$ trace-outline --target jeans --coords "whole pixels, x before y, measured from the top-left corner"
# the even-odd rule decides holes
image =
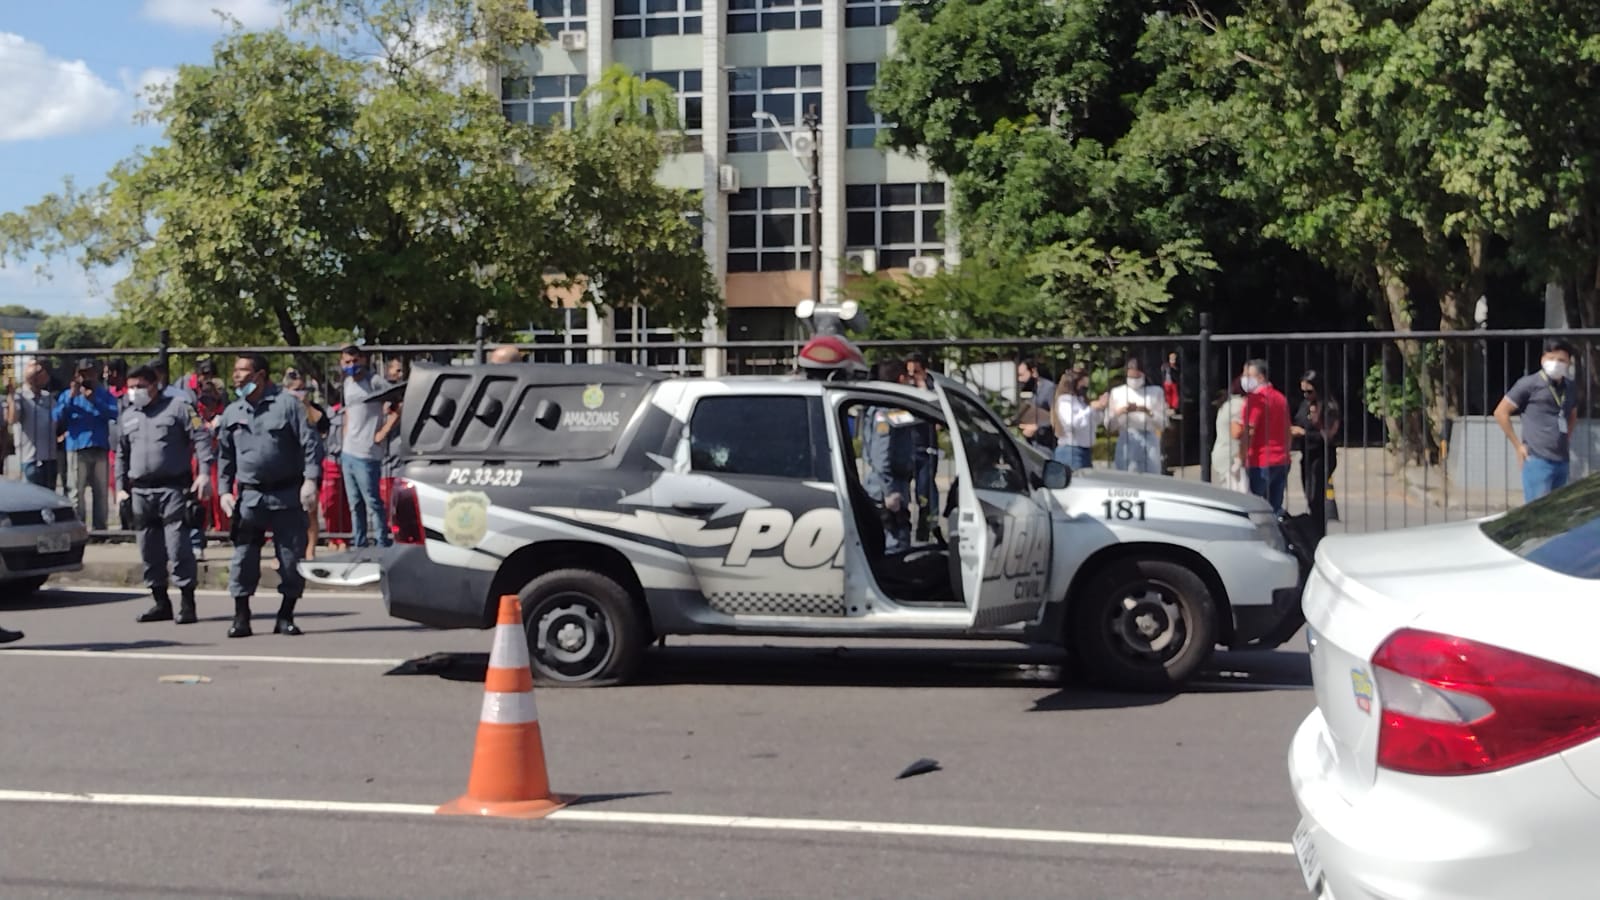
[[[1157,475],[1164,474],[1160,438],[1158,432],[1134,430],[1122,432],[1116,444],[1114,464],[1116,469]]]
[[[54,491],[57,485],[57,474],[58,464],[55,459],[23,463],[22,468],[23,477],[28,483]]]
[[[1058,445],[1055,449],[1053,455],[1055,460],[1075,470],[1092,468],[1092,447]]]
[[[1568,461],[1555,461],[1529,456],[1522,466],[1521,474],[1524,492],[1525,502],[1530,502],[1546,495],[1566,485],[1569,479],[1570,465]]]
[[[1275,514],[1283,516],[1289,464],[1264,467],[1248,467],[1247,472],[1251,493],[1266,499]]]
[[[92,530],[103,530],[107,529],[108,509],[109,475],[108,450],[104,448],[86,447],[73,452],[73,503],[80,521],[87,523]],[[85,497],[86,490],[89,496]]]
[[[341,458],[345,488],[350,506],[353,538],[352,548],[373,546],[368,534],[369,514],[375,525],[375,538],[378,546],[389,547],[393,541],[388,528],[385,508],[382,502],[380,483],[383,465],[381,460],[370,460],[346,453]]]

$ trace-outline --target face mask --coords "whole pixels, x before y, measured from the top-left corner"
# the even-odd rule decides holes
[[[247,400],[255,392],[256,388],[255,382],[251,381],[235,388],[235,392],[237,397],[242,400]]]
[[[1544,372],[1547,377],[1551,379],[1559,380],[1563,379],[1567,376],[1569,369],[1568,363],[1552,359],[1543,361],[1542,366]]]
[[[129,402],[135,407],[142,408],[148,405],[151,401],[152,397],[148,388],[129,388],[128,393]]]
[[[1146,379],[1142,376],[1129,376],[1126,381],[1128,387],[1134,390],[1141,390],[1145,387]]]
[[[1240,386],[1245,393],[1249,393],[1253,392],[1261,386],[1259,381],[1255,378],[1250,376],[1245,376],[1240,379]]]
[[[360,373],[362,368],[359,364],[353,364],[342,367],[341,371],[347,376],[354,377]]]

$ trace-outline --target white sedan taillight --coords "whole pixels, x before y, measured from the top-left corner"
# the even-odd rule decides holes
[[[1466,639],[1415,629],[1402,629],[1385,640],[1372,659],[1382,715],[1376,755],[1379,767],[1418,775],[1463,775],[1496,771],[1560,752],[1600,736],[1600,678],[1550,661]]]

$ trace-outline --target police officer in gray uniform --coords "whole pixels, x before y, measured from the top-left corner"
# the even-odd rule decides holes
[[[880,407],[866,407],[862,415],[862,452],[869,469],[863,487],[876,505],[885,531],[885,553],[890,554],[903,553],[911,547],[910,482],[914,473],[915,421],[907,413]],[[878,379],[902,384],[911,383],[904,362],[891,360],[879,364]]]
[[[231,377],[237,398],[223,413],[219,437],[219,486],[221,506],[232,522],[234,548],[228,589],[235,600],[235,618],[227,636],[233,639],[252,635],[250,601],[259,583],[261,553],[269,531],[273,536],[282,599],[274,630],[278,634],[301,635],[293,620],[294,609],[305,584],[297,566],[305,554],[308,525],[305,511],[315,503],[321,471],[322,446],[300,400],[272,383],[265,356],[250,353],[237,358]]]
[[[157,373],[147,365],[134,369],[127,377],[127,407],[120,417],[115,479],[119,502],[130,527],[136,528],[145,581],[154,598],[154,606],[137,618],[139,622],[172,621],[174,614],[168,591],[168,567],[171,563],[171,580],[182,594],[176,622],[187,625],[196,621],[195,599],[196,563],[186,524],[187,494],[193,491],[202,501],[208,499],[213,455],[209,434],[194,408],[187,402],[160,394]],[[198,459],[198,478],[191,478],[190,458]]]

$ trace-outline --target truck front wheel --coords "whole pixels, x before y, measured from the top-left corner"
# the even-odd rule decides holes
[[[1107,688],[1144,691],[1174,690],[1182,685],[1211,658],[1216,638],[1216,606],[1203,578],[1179,563],[1157,559],[1118,559],[1105,564],[1070,601],[1065,643],[1080,674]]]
[[[532,668],[538,682],[564,686],[601,686],[626,682],[639,665],[647,641],[640,611],[625,588],[605,575],[585,569],[559,569],[533,579],[520,593]]]

